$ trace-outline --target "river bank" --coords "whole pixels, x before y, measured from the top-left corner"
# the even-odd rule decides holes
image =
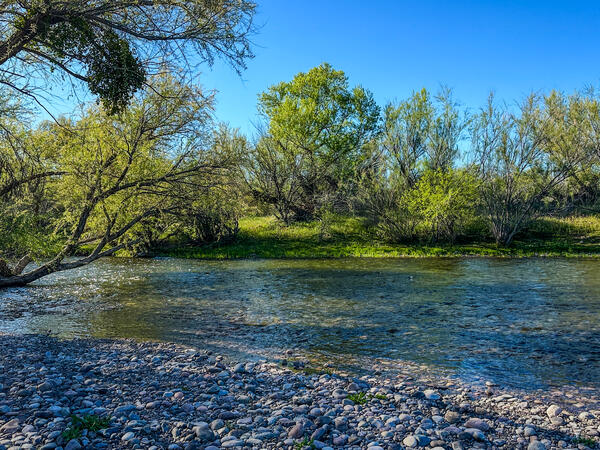
[[[273,217],[253,217],[240,219],[238,236],[230,242],[200,246],[175,246],[157,252],[158,255],[197,259],[289,258],[342,258],[353,257],[376,258],[429,257],[461,257],[468,256],[520,258],[525,257],[600,257],[600,221],[597,217],[571,218],[539,218],[531,224],[527,231],[519,234],[511,246],[505,247],[496,245],[483,224],[472,230],[469,236],[464,236],[454,244],[417,242],[393,244],[380,239],[362,218],[336,216],[331,223],[325,224],[319,221],[284,225]]]
[[[497,448],[583,448],[596,445],[600,424],[600,408],[597,397],[568,393],[549,402],[533,394],[512,392],[493,385],[470,385],[421,373],[390,376],[372,374],[357,378],[309,370],[294,362],[291,350],[276,360],[232,363],[210,352],[167,343],[85,339],[62,341],[47,335],[0,335],[0,448],[64,448],[70,450],[81,448],[276,448],[434,448],[438,449]]]

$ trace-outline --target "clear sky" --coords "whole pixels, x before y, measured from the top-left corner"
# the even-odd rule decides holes
[[[390,100],[405,98],[414,90],[424,87],[436,91],[442,84],[453,88],[456,98],[468,107],[476,108],[484,103],[491,89],[500,98],[509,101],[520,99],[533,90],[544,92],[555,88],[569,91],[600,83],[600,1],[533,1],[479,1],[321,0],[257,0],[259,7],[256,19],[259,30],[254,39],[256,56],[241,77],[223,63],[204,69],[201,79],[205,88],[217,89],[217,118],[251,134],[255,120],[257,95],[271,85],[324,62],[346,72],[352,85],[360,84],[371,90],[381,106]]]

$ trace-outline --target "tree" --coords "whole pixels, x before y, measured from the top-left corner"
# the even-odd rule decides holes
[[[582,92],[566,95],[559,92],[553,92],[547,97],[546,102],[553,125],[550,130],[553,140],[554,152],[560,160],[566,156],[573,155],[577,157],[576,166],[571,172],[565,188],[560,192],[566,197],[565,208],[582,207],[587,210],[598,211],[598,203],[600,199],[600,102],[597,92],[590,87]]]
[[[255,180],[251,187],[257,197],[277,206],[289,220],[304,220],[312,218],[325,198],[336,193],[344,181],[353,180],[362,160],[362,148],[378,131],[379,109],[370,92],[361,87],[350,88],[345,74],[325,63],[305,73],[298,73],[291,82],[283,82],[271,87],[259,97],[259,110],[267,122],[267,132],[258,142],[255,163],[261,169],[254,172],[264,178]]]
[[[184,76],[195,65],[206,62],[212,63],[216,57],[222,57],[238,70],[244,67],[245,60],[252,56],[249,39],[255,5],[245,0],[41,0],[0,0],[0,83],[39,102],[37,94],[40,86],[47,87],[46,81],[55,74],[83,83],[100,99],[110,113],[122,110],[128,103],[133,94],[158,72],[164,72],[167,67],[174,73]]]
[[[433,99],[426,89],[416,92],[408,99],[398,104],[388,104],[385,110],[384,125],[380,144],[382,153],[389,162],[390,168],[398,178],[398,182],[408,188],[412,188],[418,180],[422,171],[426,168],[433,170],[445,170],[453,166],[459,153],[458,143],[462,140],[468,121],[466,114],[461,114],[450,90],[444,87]]]
[[[427,240],[431,242],[454,242],[457,236],[464,231],[469,221],[475,217],[477,197],[477,181],[471,172],[467,169],[426,169],[414,188],[406,192],[401,200],[401,208],[405,210],[411,224],[414,224],[413,233],[422,240]]]
[[[295,219],[305,215],[303,198],[304,194],[301,184],[302,176],[301,172],[304,164],[304,155],[297,156],[292,152],[285,151],[272,136],[264,135],[257,142],[249,156],[244,161],[244,169],[245,179],[251,195],[260,202],[270,205],[275,209],[275,216],[288,225]]]
[[[491,95],[487,106],[475,117],[472,130],[472,142],[481,181],[480,195],[485,215],[489,222],[491,231],[498,244],[510,245],[517,233],[534,217],[542,212],[548,196],[552,190],[576,171],[579,164],[586,156],[581,147],[585,140],[585,126],[581,127],[575,109],[571,109],[552,95],[543,100],[532,94],[519,107],[518,112],[509,112],[506,107],[497,107]]]
[[[109,114],[117,113],[123,110],[137,91],[156,79],[153,75],[169,72],[176,75],[181,83],[192,80],[196,66],[205,63],[212,64],[217,56],[230,63],[238,72],[245,67],[245,61],[253,56],[249,39],[253,31],[252,20],[256,4],[246,0],[18,0],[0,0],[0,122],[15,116],[15,104],[1,100],[18,94],[21,108],[28,102],[38,104],[49,113],[46,96],[52,95],[53,85],[70,81],[73,88],[83,85],[100,100]],[[56,175],[55,171],[40,171],[38,165],[27,163],[10,166],[0,160],[0,199],[29,183]],[[12,146],[21,145],[17,136],[11,138]],[[15,158],[24,150],[15,148]],[[11,127],[2,127],[5,136]]]
[[[208,150],[213,99],[196,88],[183,85],[165,75],[159,80],[153,80],[154,89],[149,89],[119,116],[110,116],[101,108],[90,109],[77,123],[65,119],[43,127],[43,144],[54,150],[54,164],[63,174],[49,180],[49,188],[59,200],[61,213],[54,225],[56,232],[65,236],[62,248],[48,261],[23,274],[25,261],[7,272],[6,263],[0,279],[0,287],[23,285],[55,272],[79,267],[125,248],[130,248],[143,242],[143,226],[158,217],[165,221],[189,204],[190,197],[182,194],[192,185],[196,190],[210,187],[214,179],[205,180],[201,175],[207,173],[212,176],[228,163]],[[88,255],[65,261],[83,250]]]
[[[459,155],[459,144],[462,139],[469,120],[467,114],[461,112],[449,89],[443,88],[437,96],[432,97],[426,89],[413,93],[411,97],[401,102],[388,104],[385,110],[382,131],[375,143],[376,149],[371,151],[375,163],[363,175],[358,199],[360,209],[365,212],[386,239],[394,241],[412,239],[421,233],[426,216],[433,220],[433,211],[426,211],[424,203],[416,207],[425,198],[432,202],[431,208],[444,208],[443,196],[454,192],[450,181],[455,182],[453,167]],[[454,227],[446,227],[443,233],[441,222],[434,226],[434,239],[454,240]],[[420,181],[424,174],[430,175],[424,180]],[[442,189],[435,196],[433,192],[437,189]]]

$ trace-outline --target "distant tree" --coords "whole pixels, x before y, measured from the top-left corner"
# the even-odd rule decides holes
[[[410,219],[408,223],[413,224],[413,235],[423,241],[436,242],[454,242],[458,235],[462,233],[476,215],[477,195],[477,181],[469,169],[459,169],[447,168],[445,169],[426,169],[414,188],[404,193],[399,206]],[[397,238],[403,238],[400,234]]]
[[[553,92],[546,100],[552,122],[551,134],[553,142],[554,152],[559,159],[563,159],[567,148],[567,155],[575,155],[578,159],[575,168],[571,172],[565,188],[559,192],[567,197],[564,201],[564,207],[568,210],[579,207],[584,210],[596,212],[600,210],[600,99],[596,90],[591,88],[568,96],[559,92]]]
[[[266,133],[258,142],[255,160],[255,174],[264,178],[254,180],[251,188],[257,197],[276,206],[284,220],[303,220],[312,218],[324,200],[335,195],[343,183],[355,178],[356,172],[363,160],[362,148],[378,132],[379,109],[370,92],[361,87],[350,88],[345,74],[325,63],[305,73],[298,73],[291,82],[283,82],[271,87],[259,97],[259,110],[266,120]]]
[[[523,102],[516,113],[511,112],[505,107],[496,106],[491,95],[487,106],[475,117],[472,130],[472,143],[481,182],[480,198],[492,233],[499,245],[510,245],[516,234],[524,228],[531,219],[542,213],[553,189],[575,173],[580,163],[586,159],[586,153],[581,147],[586,145],[586,126],[579,120],[581,116],[553,94],[545,99],[532,95]]]
[[[464,132],[468,124],[468,116],[460,112],[458,104],[453,100],[451,91],[444,87],[433,99],[426,89],[416,92],[408,99],[397,104],[390,104],[385,108],[384,124],[380,144],[382,152],[388,161],[389,167],[400,183],[409,188],[414,186],[425,168],[433,170],[445,170],[453,166],[459,153],[458,145],[464,136]]]
[[[464,187],[455,179],[460,173],[452,170],[459,156],[459,143],[464,137],[469,120],[467,114],[460,111],[459,105],[453,100],[451,90],[444,88],[433,97],[424,88],[402,102],[389,104],[385,110],[382,131],[371,152],[374,162],[369,170],[363,173],[360,190],[357,197],[360,209],[367,215],[387,240],[395,241],[412,239],[421,234],[426,220],[431,220],[432,240],[453,240],[459,227],[449,224],[457,221],[442,219],[441,215],[435,218],[433,210],[425,209],[425,202],[442,214],[450,212],[446,208],[449,199],[445,195],[453,195],[459,185],[462,193]],[[424,173],[429,175],[421,182]],[[451,200],[459,202],[458,198]]]
[[[291,223],[294,219],[305,216],[304,205],[304,192],[301,185],[302,179],[302,168],[304,164],[304,155],[298,155],[294,152],[284,151],[279,142],[270,136],[265,134],[259,138],[248,158],[245,159],[244,169],[245,179],[251,195],[257,200],[273,207],[277,218],[287,224]]]

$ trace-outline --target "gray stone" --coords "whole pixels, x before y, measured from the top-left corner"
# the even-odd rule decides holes
[[[449,423],[457,423],[460,419],[460,414],[454,411],[447,411],[444,415],[444,420],[445,420]]]
[[[237,439],[233,439],[222,443],[221,446],[221,447],[226,448],[243,447],[245,444],[245,442],[241,440]]]
[[[551,406],[547,408],[546,412],[548,416],[550,418],[558,416],[562,411],[562,408],[557,405],[551,405]]]
[[[428,389],[423,392],[423,395],[424,393],[426,399],[431,400],[439,400],[441,397],[441,395],[436,391],[432,389]]]
[[[122,441],[126,442],[131,440],[135,437],[135,433],[130,431],[131,432],[126,432],[121,438]]]
[[[19,419],[16,418],[9,421],[0,427],[0,431],[4,432],[8,434],[12,434],[18,431],[20,427],[19,424]]]
[[[65,447],[64,450],[79,450],[83,448],[79,441],[77,439],[73,439],[69,441]]]
[[[416,437],[412,435],[409,435],[405,437],[402,442],[406,447],[413,448],[418,446],[418,441]]]
[[[469,434],[472,438],[478,441],[482,442],[486,440],[486,436],[485,435],[480,429],[474,428],[465,428],[465,433]]]
[[[304,427],[302,423],[298,423],[288,432],[288,437],[293,439],[297,439],[303,436],[304,432]]]
[[[528,445],[527,450],[546,450],[546,446],[541,442],[537,440],[533,441]]]
[[[486,422],[479,418],[471,418],[469,419],[468,419],[464,426],[467,428],[475,428],[485,432],[489,430],[490,428],[489,424]]]

